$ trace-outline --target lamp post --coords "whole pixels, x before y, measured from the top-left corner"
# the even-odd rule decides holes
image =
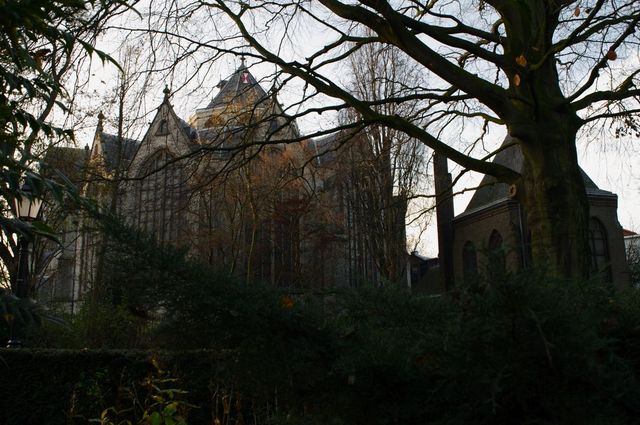
[[[29,239],[24,235],[20,235],[18,242],[18,266],[15,293],[17,297],[22,299],[31,296],[30,289],[28,282],[29,266],[29,249],[28,251]],[[15,199],[15,209],[17,218],[22,221],[27,222],[35,220],[39,213],[42,204],[42,200],[33,196],[32,188],[26,182],[21,189],[21,197]]]
[[[25,299],[31,296],[30,286],[28,282],[29,274],[29,238],[24,235],[19,235],[18,240],[18,263],[17,274],[13,291],[16,296],[21,299]],[[15,199],[15,208],[16,218],[22,221],[27,222],[35,220],[39,213],[42,204],[42,200],[34,196],[30,186],[26,183],[22,186],[20,197]],[[22,347],[21,341],[14,336],[7,342],[7,347]]]

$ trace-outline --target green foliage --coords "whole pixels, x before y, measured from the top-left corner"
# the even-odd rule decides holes
[[[159,243],[152,236],[134,228],[122,224],[123,220],[113,217],[101,217],[101,230],[105,244],[105,251],[102,274],[96,296],[108,299],[115,304],[146,304],[138,306],[148,310],[162,308],[168,297],[168,293],[157,293],[167,287],[178,287],[202,280],[205,276],[212,277],[210,269],[186,257],[186,249],[180,249]]]
[[[154,280],[145,282],[143,299],[161,306],[164,313],[157,329],[156,343],[168,348],[211,348],[233,351],[235,359],[228,373],[257,393],[267,394],[275,388],[289,404],[289,413],[323,421],[339,419],[348,423],[386,424],[391,422],[474,423],[612,423],[628,421],[627,412],[640,412],[639,397],[635,378],[638,349],[631,325],[621,328],[619,322],[640,324],[631,314],[639,307],[617,308],[616,295],[598,282],[573,283],[550,279],[531,270],[514,276],[495,272],[492,281],[462,287],[453,293],[437,297],[419,297],[394,288],[317,295],[293,296],[263,287],[248,286],[222,278],[180,256],[166,253],[159,254],[180,276],[173,276],[166,267],[155,271]],[[612,327],[626,337],[615,337]]]
[[[56,313],[56,317],[64,319],[65,325],[61,326],[56,324],[44,323],[39,327],[32,327],[24,337],[25,345],[29,347],[46,348],[87,349],[101,349],[150,348],[149,338],[153,325],[151,321],[136,316],[124,305],[115,305],[109,301],[88,299],[82,305],[78,313],[72,315],[64,312]]]
[[[35,300],[29,299],[20,299],[5,288],[0,288],[0,314],[6,323],[32,324],[33,323],[39,325],[46,321],[60,325],[65,325],[65,321],[51,312],[45,307],[39,304]]]
[[[92,24],[90,19],[79,25],[77,17],[82,16],[93,3],[88,1],[68,0],[45,1],[40,0],[0,2],[0,29],[5,36],[0,39],[0,152],[0,176],[5,183],[0,188],[0,197],[10,205],[14,198],[21,196],[19,190],[21,178],[25,178],[36,195],[41,195],[46,187],[56,195],[61,197],[61,186],[44,179],[33,171],[32,145],[40,136],[70,138],[73,134],[46,121],[46,115],[34,115],[36,109],[49,110],[55,106],[65,111],[67,106],[61,100],[63,92],[58,72],[43,65],[48,56],[70,54],[81,33],[89,29],[82,27]],[[14,221],[1,217],[0,225],[7,234],[22,230]]]
[[[153,358],[151,362],[155,370],[147,376],[138,388],[134,384],[130,388],[128,394],[130,407],[119,410],[112,406],[102,411],[99,419],[92,419],[88,422],[103,425],[130,425],[134,424],[147,425],[186,425],[185,416],[194,406],[182,400],[188,392],[171,387],[179,380],[170,377],[169,373],[161,368],[157,359]],[[139,400],[138,389],[145,390],[144,400]]]
[[[4,235],[0,250],[0,255],[10,276],[9,282],[3,282],[5,287],[15,281],[13,262],[16,249],[12,234],[20,234],[32,240],[34,233],[53,239],[52,229],[38,221],[26,223],[9,217],[14,200],[32,196],[43,198],[45,194],[48,200],[58,203],[69,201],[74,204],[81,202],[77,188],[65,177],[60,175],[44,177],[39,171],[42,165],[41,160],[33,152],[42,151],[45,144],[64,142],[73,139],[73,132],[57,125],[50,119],[54,111],[65,114],[69,111],[72,99],[67,96],[67,90],[64,86],[66,76],[78,63],[82,54],[95,55],[105,62],[113,60],[92,46],[96,36],[102,29],[108,17],[123,7],[128,7],[125,0],[102,2],[94,0],[25,0],[25,1],[0,1],[0,111],[0,179],[3,183],[0,187],[0,232]],[[32,189],[29,194],[20,190],[24,182]]]
[[[146,360],[140,364],[140,354],[117,361],[117,355],[106,362],[101,352],[84,352],[93,359],[71,352],[58,358],[61,366],[51,366],[51,358],[26,362],[26,368],[9,355],[7,363],[12,376],[29,376],[29,380],[10,378],[10,382],[38,382],[48,370],[61,370],[48,385],[70,385],[75,396],[75,416],[104,412],[103,423],[127,420],[137,424],[144,417],[178,414],[191,423],[329,423],[369,424],[410,423],[457,424],[633,424],[640,411],[640,394],[637,379],[640,363],[640,296],[637,291],[616,294],[594,282],[575,284],[549,280],[531,272],[481,286],[462,287],[448,296],[420,297],[399,290],[387,289],[331,294],[320,298],[283,296],[272,292],[239,301],[251,292],[241,286],[229,296],[223,290],[213,291],[209,301],[204,290],[194,295],[200,300],[187,305],[198,309],[182,312],[182,317],[210,338],[209,345],[219,347],[217,351],[161,352],[166,374],[160,373]],[[182,332],[181,320],[161,322],[165,332],[173,328],[173,338],[161,340],[170,348],[195,344],[190,339],[196,332]],[[28,394],[29,390],[9,388],[0,400]],[[199,406],[186,413],[177,407]],[[143,372],[150,380],[135,378]],[[202,316],[203,304],[211,311]],[[32,396],[43,396],[41,388]]]
[[[147,323],[134,315],[122,305],[115,305],[109,302],[98,300],[88,300],[82,307],[78,315],[74,317],[72,324],[77,346],[87,348],[141,348],[145,346],[144,335]]]
[[[13,424],[36,425],[45,423],[51,425],[86,424],[89,418],[94,417],[109,405],[119,404],[124,389],[129,383],[142,381],[152,368],[146,354],[78,350],[74,351],[67,350],[49,351],[20,349],[0,351],[0,373],[2,377],[2,384],[0,388],[0,424]]]
[[[46,308],[32,299],[19,299],[12,293],[8,289],[0,288],[0,341],[6,341],[11,339],[17,334],[22,335],[22,330],[33,325],[40,327],[45,322],[59,326],[66,326],[65,321],[59,316],[52,313]]]
[[[459,297],[453,305],[456,316],[451,320],[446,349],[438,354],[444,359],[438,371],[440,390],[436,396],[446,406],[453,399],[455,404],[470,407],[456,410],[446,418],[462,423],[484,417],[500,423],[536,421],[540,423],[597,423],[611,417],[611,409],[637,409],[634,405],[623,406],[620,395],[625,394],[629,400],[638,398],[633,370],[617,356],[607,336],[602,333],[602,324],[609,320],[612,313],[609,302],[611,294],[606,289],[594,282],[579,284],[551,280],[529,271],[500,282],[492,282],[491,286],[470,288],[459,291]]]

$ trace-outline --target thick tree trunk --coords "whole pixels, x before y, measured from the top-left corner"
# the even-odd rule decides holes
[[[563,278],[585,278],[589,275],[590,257],[588,239],[589,207],[583,178],[578,164],[575,142],[577,126],[571,124],[577,120],[571,116],[555,116],[536,126],[536,131],[521,139],[524,164],[520,191],[520,199],[525,209],[527,223],[531,232],[531,246],[533,265],[544,269],[551,275]]]
[[[543,268],[552,276],[571,279],[579,279],[587,277],[589,273],[590,257],[588,239],[589,207],[583,178],[577,161],[576,134],[583,123],[565,97],[560,85],[555,58],[546,54],[553,46],[554,33],[559,17],[560,8],[548,8],[548,2],[533,0],[525,2],[503,2],[499,8],[501,13],[509,22],[505,47],[510,82],[509,90],[512,109],[504,113],[510,135],[520,139],[524,162],[518,195],[525,209],[527,223],[531,232],[531,252],[534,266]]]

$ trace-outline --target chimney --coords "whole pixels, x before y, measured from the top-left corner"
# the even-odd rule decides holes
[[[447,158],[436,152],[433,157],[434,165],[434,174],[436,197],[436,215],[437,221],[439,254],[438,255],[441,272],[445,290],[449,290],[453,285],[453,222],[454,214],[453,197],[452,178],[448,170]]]

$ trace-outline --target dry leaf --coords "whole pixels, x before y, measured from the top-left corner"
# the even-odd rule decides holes
[[[523,53],[522,55],[521,53],[515,60],[517,64],[523,67],[525,67],[527,64],[527,60]]]
[[[515,74],[513,78],[513,82],[515,86],[519,86],[520,84],[520,76],[517,74]]]
[[[574,16],[578,17],[580,15],[581,11],[579,7],[576,7],[575,11],[574,12]]]

